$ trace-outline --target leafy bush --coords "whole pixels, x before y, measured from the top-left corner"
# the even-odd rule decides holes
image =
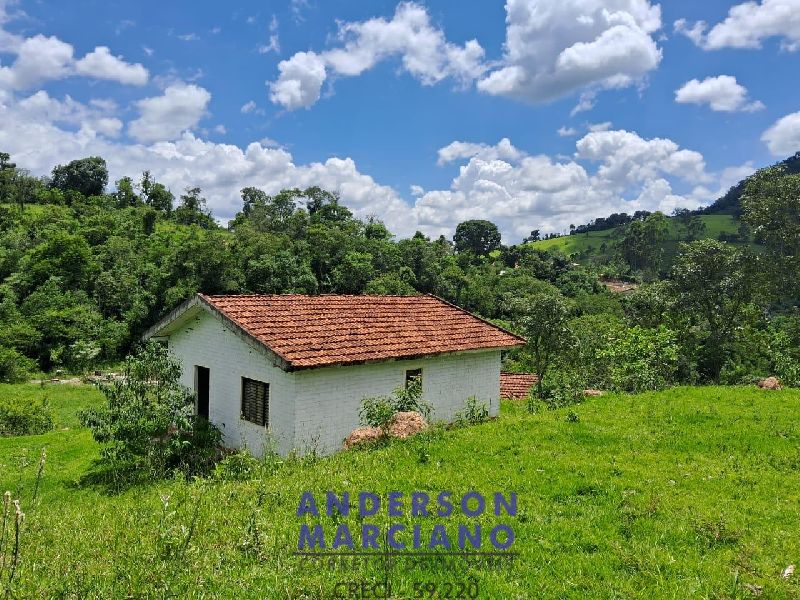
[[[561,369],[552,372],[549,378],[543,383],[541,396],[540,399],[548,408],[553,409],[580,403],[583,399],[583,391],[586,387],[584,377],[578,371]]]
[[[650,390],[663,389],[674,382],[678,363],[678,347],[675,333],[663,326],[651,329],[647,329],[636,326],[622,331],[603,349],[598,354],[599,358],[609,360],[611,366],[610,379],[611,387],[618,390],[635,393]]]
[[[428,421],[433,407],[422,399],[422,382],[420,378],[414,376],[405,387],[395,389],[392,398],[392,402],[396,412],[402,412],[415,411],[420,413]]]
[[[201,474],[210,471],[216,461],[221,437],[220,431],[206,420],[193,415],[194,394],[178,382],[182,367],[163,347],[155,343],[151,343],[125,360],[122,379],[98,385],[108,401],[106,407],[81,412],[81,422],[90,429],[96,441],[103,446],[101,455],[107,465],[122,473],[130,471],[155,477],[162,476],[175,469],[187,474]]]
[[[0,346],[0,382],[11,383],[16,383],[25,381],[36,368],[36,363],[32,360],[28,358],[11,348]]]
[[[385,434],[388,430],[390,420],[397,411],[390,397],[371,397],[363,399],[359,412],[359,414],[362,424],[382,429]]]
[[[785,386],[800,387],[800,316],[793,316],[777,320],[771,332],[770,349],[774,372],[780,379]]]
[[[462,426],[478,424],[485,422],[489,416],[488,408],[486,404],[479,401],[475,396],[471,396],[465,400],[464,410],[456,413],[456,423]]]
[[[396,388],[390,396],[369,397],[363,399],[359,412],[360,419],[362,424],[382,429],[384,433],[388,432],[389,423],[396,412],[418,411],[426,421],[430,419],[432,409],[431,405],[422,399],[422,381],[418,378],[412,378],[405,387]]]
[[[5,398],[0,401],[0,435],[7,436],[35,435],[45,433],[53,429],[54,423],[54,414],[46,398],[36,401],[13,398]]]

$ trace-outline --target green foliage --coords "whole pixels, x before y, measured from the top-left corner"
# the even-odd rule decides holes
[[[361,406],[359,412],[361,424],[382,429],[384,432],[388,431],[389,424],[393,416],[397,411],[390,397],[370,397],[362,400]]]
[[[713,240],[701,240],[682,246],[672,270],[673,293],[676,300],[673,311],[677,311],[697,329],[700,340],[699,368],[702,373],[717,382],[738,330],[757,312],[756,306],[759,301],[755,258],[747,251]]]
[[[379,428],[387,432],[391,420],[395,413],[414,411],[419,412],[426,420],[430,419],[432,408],[422,397],[422,381],[418,378],[412,378],[405,387],[401,387],[394,390],[391,396],[370,397],[363,399],[359,410],[359,414],[362,424]]]
[[[770,329],[768,346],[771,362],[771,374],[778,376],[784,386],[800,387],[800,315],[794,314],[776,320]]]
[[[800,294],[800,225],[800,174],[787,174],[785,167],[773,167],[757,172],[748,182],[741,200],[744,221],[751,227],[756,240],[765,246],[767,260],[763,263],[774,293],[779,296],[797,299]]]
[[[17,436],[42,434],[52,430],[54,425],[54,413],[46,398],[35,400],[26,398],[8,397],[1,397],[0,402],[0,436]]]
[[[125,361],[122,377],[114,382],[101,384],[100,388],[106,399],[106,407],[86,410],[81,416],[82,423],[91,430],[94,438],[102,447],[102,456],[109,469],[124,474],[133,473],[159,478],[174,469],[190,474],[207,472],[213,465],[221,439],[221,433],[204,419],[193,416],[194,394],[179,384],[181,366],[161,345],[151,342]]]
[[[621,256],[633,272],[641,272],[652,278],[656,276],[661,270],[664,251],[663,244],[667,238],[669,230],[668,218],[659,211],[648,216],[643,220],[635,220],[625,226],[618,247]]]
[[[35,369],[35,362],[12,348],[0,346],[0,382],[9,383],[15,383],[25,381]]]
[[[598,357],[602,360],[607,360],[610,365],[610,386],[616,390],[636,393],[644,391],[662,389],[674,383],[677,370],[679,350],[674,332],[663,326],[649,330],[637,326],[623,330],[611,339],[606,347],[598,351]]]
[[[476,396],[470,396],[465,401],[463,410],[456,413],[455,420],[456,424],[460,426],[466,426],[479,424],[488,420],[489,416],[488,406],[485,402],[481,402]]]
[[[87,197],[92,196],[98,196],[102,194],[108,181],[108,173],[105,160],[100,157],[91,157],[72,161],[66,165],[55,166],[52,172],[51,186],[63,192],[73,191]]]
[[[244,481],[253,479],[261,472],[262,462],[246,450],[240,450],[227,455],[214,466],[213,476],[217,479],[227,481]]]
[[[543,396],[543,385],[549,369],[553,363],[561,354],[569,351],[574,342],[568,326],[569,308],[563,296],[557,291],[535,293],[527,298],[515,300],[513,304],[513,323],[527,340],[525,350],[529,357],[533,371],[538,377],[538,395]]]
[[[10,598],[101,598],[193,596],[282,598],[291,590],[311,590],[310,597],[323,596],[342,578],[339,571],[295,568],[289,553],[297,548],[297,501],[305,490],[321,499],[333,480],[354,499],[367,483],[384,499],[388,490],[403,492],[405,498],[426,482],[459,495],[474,490],[490,498],[495,491],[519,491],[519,516],[507,519],[517,535],[513,549],[535,564],[550,565],[533,579],[527,569],[472,571],[485,598],[554,597],[684,598],[689,585],[694,596],[748,598],[748,585],[761,585],[764,598],[794,598],[798,582],[779,575],[800,548],[800,536],[792,526],[797,510],[794,502],[776,502],[776,490],[786,499],[800,496],[796,416],[800,406],[800,390],[763,393],[754,387],[701,387],[589,399],[580,405],[530,414],[520,402],[504,402],[499,417],[477,428],[435,429],[401,445],[392,444],[371,452],[345,452],[306,463],[288,460],[285,468],[242,479],[176,479],[147,483],[117,495],[82,478],[97,456],[97,446],[84,428],[61,426],[38,438],[0,438],[0,490],[11,490],[26,511],[22,556]],[[423,564],[387,572],[394,590],[407,589],[412,581],[453,582],[453,570]],[[48,389],[54,407],[97,402],[96,389],[79,386],[54,386]],[[383,581],[383,564],[362,560],[347,571],[355,581]],[[38,450],[47,444],[48,458],[36,505],[30,502],[36,483]],[[322,518],[327,537],[341,521],[357,532],[362,524],[353,508],[338,521]],[[42,394],[40,386],[0,386],[1,393]],[[493,527],[498,521],[489,510],[476,524]],[[580,421],[568,422],[570,410]],[[744,551],[749,569],[741,568]],[[532,477],[541,483],[531,489]]]
[[[458,224],[453,238],[455,248],[458,253],[470,253],[475,256],[486,256],[491,252],[500,247],[501,235],[496,225],[486,220],[470,220]]]
[[[577,370],[567,368],[555,369],[543,383],[541,392],[537,399],[550,409],[555,409],[579,403],[583,400],[583,391],[586,387],[586,382],[585,377]]]

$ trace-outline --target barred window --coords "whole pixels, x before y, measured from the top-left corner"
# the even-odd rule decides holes
[[[268,426],[269,414],[269,384],[262,382],[246,378],[242,378],[242,389],[241,418],[261,426]]]

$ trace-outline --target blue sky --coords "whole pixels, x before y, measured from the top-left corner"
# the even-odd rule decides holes
[[[618,210],[664,210],[708,204],[748,172],[800,150],[800,111],[796,80],[800,43],[800,0],[765,0],[750,3],[629,0],[531,0],[397,3],[308,1],[215,3],[177,2],[37,2],[0,0],[0,150],[10,151],[19,165],[44,175],[56,164],[94,153],[106,157],[113,178],[149,169],[178,195],[188,185],[201,186],[217,218],[227,220],[239,209],[238,189],[252,184],[273,193],[282,187],[320,185],[338,191],[359,216],[377,215],[400,235],[451,233],[458,221],[486,217],[498,223],[506,241],[517,241],[533,228],[554,232]]]

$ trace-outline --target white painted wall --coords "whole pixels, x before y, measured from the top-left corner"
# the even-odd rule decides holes
[[[491,350],[438,356],[415,360],[401,360],[350,366],[327,367],[296,372],[295,432],[297,448],[304,449],[313,447],[324,453],[341,449],[344,438],[359,425],[358,411],[363,397],[390,395],[394,389],[404,386],[406,370],[422,368],[423,399],[433,404],[432,420],[452,421],[456,413],[463,410],[465,399],[474,395],[488,406],[491,417],[499,413],[500,350]]]
[[[209,419],[223,431],[225,445],[232,448],[247,448],[256,455],[262,455],[268,432],[265,428],[240,418],[241,412],[241,378],[245,377],[270,384],[269,413],[269,434],[277,444],[279,453],[286,454],[294,447],[294,377],[272,363],[270,354],[259,344],[248,339],[213,315],[202,309],[200,314],[169,337],[169,349],[182,362],[183,368],[181,383],[191,389],[195,389],[195,365],[210,368],[209,385]]]
[[[499,413],[500,350],[468,352],[411,360],[401,360],[361,365],[328,367],[290,372],[283,371],[271,353],[204,309],[169,337],[169,349],[183,364],[182,385],[195,389],[195,365],[210,368],[209,418],[223,431],[225,445],[234,448],[246,447],[256,455],[261,455],[268,433],[276,442],[279,453],[286,454],[293,450],[327,453],[341,449],[344,438],[359,425],[358,411],[363,397],[391,394],[394,389],[404,386],[406,370],[423,368],[423,398],[433,404],[433,420],[451,421],[469,396],[475,396],[489,407],[490,415],[495,416]],[[270,384],[269,431],[240,418],[242,376]]]

